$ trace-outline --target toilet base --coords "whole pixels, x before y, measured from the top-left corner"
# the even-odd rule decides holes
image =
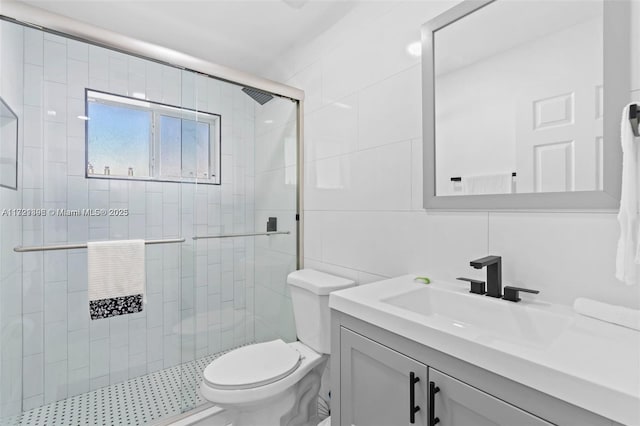
[[[232,426],[258,426],[262,425],[287,426],[310,426],[312,421],[317,425],[317,401],[321,379],[321,375],[326,363],[322,362],[312,370],[294,386],[275,396],[254,406],[243,406],[240,410],[232,407],[225,407],[232,420]]]

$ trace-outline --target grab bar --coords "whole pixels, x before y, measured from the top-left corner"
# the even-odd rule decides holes
[[[260,236],[267,235],[286,234],[290,234],[290,231],[275,231],[271,232],[251,233],[224,234],[220,235],[199,236],[195,236],[191,238],[194,240],[205,239],[230,238],[235,237]]]
[[[87,243],[83,244],[71,244],[61,245],[39,246],[26,246],[28,247],[18,246],[13,249],[16,252],[26,252],[49,251],[59,250],[76,249],[87,248]],[[175,239],[147,240],[145,241],[145,245],[155,244],[176,243],[180,243],[185,242],[185,238],[177,238]]]

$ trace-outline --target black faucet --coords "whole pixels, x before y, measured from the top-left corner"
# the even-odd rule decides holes
[[[502,298],[501,256],[490,255],[470,262],[470,266],[476,269],[481,269],[486,266],[487,270],[487,281],[486,279],[487,289],[486,296],[497,298]]]

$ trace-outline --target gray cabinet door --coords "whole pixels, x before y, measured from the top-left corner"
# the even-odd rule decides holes
[[[341,355],[340,362],[341,387],[340,395],[341,414],[340,425],[371,426],[384,426],[427,425],[427,366],[347,329],[341,327],[340,346]],[[413,386],[414,406],[421,407],[415,413],[415,418],[412,424],[410,417],[410,390]],[[410,383],[411,372],[418,380],[414,383]]]
[[[435,384],[440,390],[433,395],[435,411],[434,415],[439,419],[438,426],[497,426],[538,426],[551,424],[518,408],[464,383],[433,368],[429,368],[429,380]]]

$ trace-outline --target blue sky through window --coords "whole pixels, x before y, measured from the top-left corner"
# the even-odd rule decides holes
[[[150,162],[151,112],[132,108],[122,107],[95,102],[88,102],[88,161],[93,166],[95,174],[103,174],[105,166],[109,166],[111,175],[118,176],[127,176],[129,167],[133,168],[134,176],[143,177],[150,176]]]

